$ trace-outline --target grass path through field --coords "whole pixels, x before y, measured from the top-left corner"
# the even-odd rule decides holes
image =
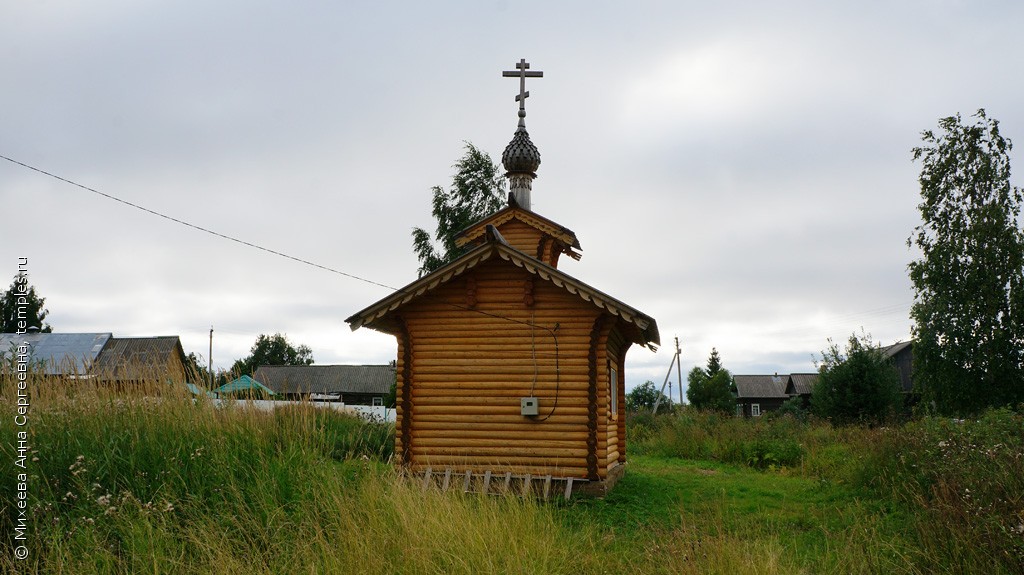
[[[825,572],[900,572],[909,570],[904,558],[908,546],[900,536],[903,518],[889,508],[887,503],[846,487],[775,471],[764,472],[747,468],[700,461],[634,456],[625,477],[605,500],[581,500],[567,507],[566,519],[570,526],[597,521],[615,555],[640,553],[660,555],[666,567],[696,572],[810,573]]]

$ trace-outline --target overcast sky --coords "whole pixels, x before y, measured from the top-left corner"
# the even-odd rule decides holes
[[[918,171],[909,151],[942,116],[984,109],[1024,146],[1024,3],[1017,1],[669,2],[358,2],[56,1],[7,3],[0,21],[0,154],[177,219],[389,286],[401,287],[417,277],[410,233],[414,225],[432,230],[430,187],[449,184],[466,140],[498,158],[516,128],[518,81],[500,76],[523,57],[545,77],[528,81],[527,126],[544,159],[532,192],[535,211],[575,231],[583,247],[581,262],[564,259],[560,269],[656,318],[665,346],[656,353],[633,347],[627,358],[627,386],[666,377],[677,335],[683,348],[683,371],[704,363],[714,345],[732,373],[809,372],[827,344],[863,329],[884,345],[909,338],[912,293],[905,267],[916,255],[905,243],[918,221]],[[386,289],[216,238],[0,159],[0,281],[9,286],[20,256],[29,258],[30,281],[46,299],[50,323],[58,332],[111,332],[116,336],[180,335],[185,350],[206,357],[212,325],[214,366],[225,367],[246,354],[259,333],[285,332],[293,343],[310,345],[317,363],[381,363],[395,359],[394,337],[363,329],[353,333],[343,319],[390,293]]]

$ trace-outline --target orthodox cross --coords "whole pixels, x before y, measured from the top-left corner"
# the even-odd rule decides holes
[[[521,111],[525,111],[525,99],[529,96],[529,92],[525,88],[525,80],[527,77],[536,78],[543,77],[543,71],[528,71],[531,65],[524,60],[526,59],[521,59],[521,61],[515,65],[517,69],[516,71],[502,71],[502,77],[519,77],[520,81],[520,93],[515,97],[515,101],[519,102]]]

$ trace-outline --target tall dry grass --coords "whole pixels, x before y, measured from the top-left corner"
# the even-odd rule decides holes
[[[822,481],[845,485],[889,502],[906,515],[916,546],[912,559],[924,572],[972,573],[1024,573],[1024,413],[1006,408],[991,410],[970,421],[929,416],[890,427],[834,426],[819,420],[799,421],[791,417],[764,417],[751,420],[689,410],[667,416],[635,418],[628,429],[631,451],[656,456],[711,460],[763,469],[779,469]]]
[[[656,493],[630,493],[629,475],[616,491],[627,494],[616,509],[587,503],[543,504],[530,500],[441,493],[401,479],[388,462],[393,446],[393,426],[367,423],[335,412],[299,406],[266,413],[232,404],[223,409],[158,380],[112,389],[88,381],[31,379],[29,560],[12,559],[13,502],[5,497],[0,522],[0,571],[16,573],[613,573],[850,573],[1021,572],[1023,446],[1021,415],[1004,409],[968,423],[929,419],[890,429],[840,428],[785,419],[752,422],[701,414],[629,423],[630,450],[660,458],[679,457],[734,463],[768,471],[766,478],[795,475],[844,486],[834,512],[844,518],[836,528],[797,521],[801,530],[825,530],[825,549],[794,547],[790,522],[749,524],[722,511],[707,518],[681,508],[667,512],[668,521],[649,516],[642,500]],[[15,425],[11,417],[0,418],[0,458],[13,460]],[[876,515],[881,504],[906,517],[907,539],[892,540],[893,526]],[[0,404],[13,409],[12,379],[0,376]],[[3,494],[14,493],[12,472],[0,477]]]

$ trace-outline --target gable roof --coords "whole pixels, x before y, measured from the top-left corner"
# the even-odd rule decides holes
[[[517,219],[559,240],[567,246],[577,249],[582,249],[574,232],[563,226],[530,210],[525,209],[517,205],[511,197],[509,205],[471,225],[455,235],[455,244],[460,247],[484,235],[488,224],[496,227],[513,219]],[[579,259],[579,254],[569,251],[570,256]]]
[[[154,337],[140,337],[110,338],[97,357],[93,371],[101,374],[105,377],[117,379],[128,379],[160,374],[177,363],[184,369],[185,356],[178,336],[158,336]]]
[[[799,374],[792,374],[788,377],[788,381],[784,392],[788,395],[811,395],[814,385],[817,381],[818,377],[818,373],[801,373]]]
[[[26,342],[29,346],[31,361],[42,362],[45,375],[71,375],[84,376],[89,372],[101,351],[111,337],[112,333],[28,333],[24,334],[2,333],[0,337],[0,355],[7,356],[13,347]]]
[[[737,375],[733,377],[737,392],[737,398],[757,398],[761,399],[772,398],[779,398],[784,399],[789,397],[785,392],[787,378],[785,376],[771,375]]]
[[[880,348],[880,351],[888,358],[894,357],[905,349],[912,347],[913,343],[912,339],[911,341],[901,342],[888,346]]]
[[[204,389],[192,383],[186,383],[185,385],[188,390],[192,395],[197,396],[204,396],[212,398],[217,396],[212,392],[210,390]]]
[[[277,393],[286,394],[305,394],[309,393],[328,394],[344,393],[387,394],[395,380],[395,367],[388,365],[310,365],[306,366],[261,366],[256,369],[255,378]]]
[[[487,225],[484,243],[452,262],[413,282],[346,319],[353,331],[363,326],[389,333],[395,331],[393,326],[389,326],[382,322],[390,312],[431,291],[485,262],[499,258],[525,270],[530,273],[635,326],[641,336],[634,339],[635,343],[650,347],[660,345],[660,335],[655,320],[632,307],[552,267],[509,246],[492,225]]]
[[[275,395],[274,391],[256,380],[247,375],[243,375],[221,386],[214,390],[214,394],[228,394],[240,392],[255,391],[261,391],[270,395]]]

